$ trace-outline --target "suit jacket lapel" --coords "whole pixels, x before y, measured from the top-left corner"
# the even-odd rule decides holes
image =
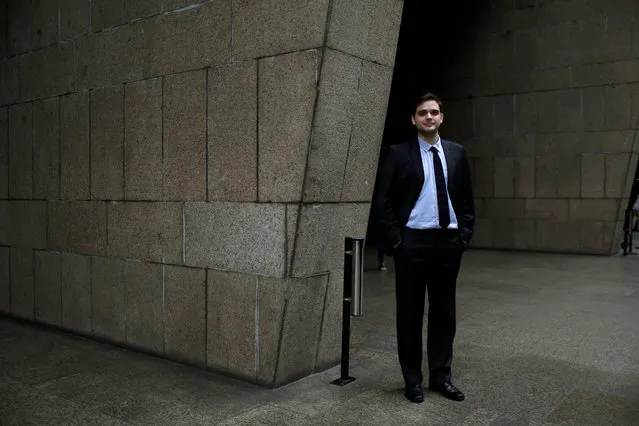
[[[456,165],[456,161],[455,156],[451,148],[451,144],[447,141],[442,139],[441,141],[443,149],[444,154],[446,159],[447,169],[447,187],[450,194],[451,188],[451,184],[453,180],[452,177],[454,176]]]
[[[409,154],[414,170],[418,177],[420,190],[424,183],[424,172],[421,153],[419,143],[417,138],[415,138],[410,145]]]

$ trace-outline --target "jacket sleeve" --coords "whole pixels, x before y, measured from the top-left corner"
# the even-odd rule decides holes
[[[466,151],[462,147],[462,171],[460,193],[460,212],[458,213],[464,226],[464,227],[461,231],[462,240],[468,244],[471,241],[474,230],[475,216],[474,200],[473,196],[472,181],[470,174],[470,169]]]
[[[383,234],[383,240],[382,247],[387,255],[392,255],[393,253],[401,243],[401,235],[396,213],[393,206],[393,195],[394,181],[397,173],[399,162],[397,151],[391,146],[385,163],[382,168],[377,184],[377,188],[373,201],[373,210]]]

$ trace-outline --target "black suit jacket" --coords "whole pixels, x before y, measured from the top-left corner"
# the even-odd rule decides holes
[[[379,178],[373,204],[374,213],[381,227],[382,235],[382,248],[387,255],[392,255],[396,246],[401,242],[401,229],[405,226],[418,198],[424,183],[424,172],[418,140],[414,138],[406,142],[390,146],[388,156]],[[441,139],[442,145],[447,164],[448,174],[447,188],[458,223],[461,238],[467,245],[472,237],[474,227],[475,215],[469,164],[464,147],[453,142]]]

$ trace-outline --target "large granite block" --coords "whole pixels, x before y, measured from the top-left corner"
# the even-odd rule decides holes
[[[164,266],[156,264],[126,261],[126,340],[127,344],[158,354],[164,354],[164,333],[163,310],[164,295],[163,284],[164,275],[163,270]]]
[[[586,154],[581,157],[581,192],[580,194],[582,198],[604,198],[605,190],[605,165],[606,159],[605,155],[595,154]]]
[[[571,199],[569,202],[569,217],[571,221],[615,221],[617,218],[617,210],[619,205],[619,201],[615,199]]]
[[[328,274],[296,280],[290,280],[288,283],[286,309],[283,322],[278,368],[276,374],[275,385],[279,386],[309,375],[314,371],[320,335],[328,278]]]
[[[206,200],[206,70],[199,70],[191,72],[169,76],[165,77],[164,90],[163,121],[163,147],[164,153],[163,176],[164,181],[163,194],[165,200]]]
[[[16,248],[11,247],[10,252],[10,311],[13,316],[28,319],[34,319],[34,254],[32,249]]]
[[[533,198],[524,200],[524,217],[530,219],[537,219],[546,220],[555,219],[561,221],[567,221],[569,218],[569,200],[565,199],[536,199]]]
[[[93,335],[104,338],[123,344],[126,340],[126,316],[127,296],[124,260],[108,259],[97,257],[93,257],[91,266],[92,284],[91,298],[92,314],[92,323]]]
[[[233,24],[232,19],[231,0],[221,0],[205,2],[160,15],[141,22],[138,34],[144,43],[142,70],[144,78],[203,68],[208,66],[229,63],[232,41]]]
[[[632,90],[630,85],[606,85],[604,94],[606,130],[622,130],[634,128],[636,124],[637,116],[631,116],[632,108]]]
[[[60,194],[62,199],[85,200],[90,199],[90,144],[89,140],[90,106],[89,92],[84,92],[62,96],[60,111],[61,117]]]
[[[186,265],[280,277],[284,275],[286,230],[285,223],[285,206],[280,204],[263,204],[213,202],[209,203],[185,203],[185,248],[185,261]]]
[[[329,31],[327,41],[327,46],[364,59],[389,67],[393,67],[394,63],[404,2],[400,0],[376,0],[372,2],[364,2],[357,0],[341,0],[333,3],[330,15]]]
[[[495,169],[495,174],[494,185],[495,183],[494,194],[495,197],[504,197],[508,198],[514,196],[515,172],[514,166],[515,162],[513,157],[496,157],[494,165]]]
[[[343,270],[336,270],[329,273],[327,292],[323,307],[321,330],[315,367],[315,371],[319,371],[324,370],[338,364],[340,360],[342,337],[342,329],[343,287]]]
[[[606,154],[605,175],[605,198],[621,198],[629,196],[629,192],[625,192],[626,184],[628,179],[632,180],[632,175],[636,166],[636,156],[630,156],[627,154]]]
[[[514,225],[514,219],[505,219],[501,218],[499,219],[492,219],[493,223],[492,232],[493,230],[492,239],[492,247],[500,249],[510,249],[514,247],[514,238],[515,234]]]
[[[96,32],[102,30],[102,29],[120,25],[125,22],[124,13],[126,0],[91,0],[91,4],[90,8],[91,14],[91,31]]]
[[[539,120],[537,105],[537,93],[524,93],[515,95],[515,130],[517,135],[525,135],[529,133],[534,133],[538,132]]]
[[[28,50],[32,48],[33,37],[32,30],[34,21],[33,16],[33,10],[31,2],[27,2],[20,0],[11,0],[6,2],[7,23],[7,27],[2,29],[7,32],[7,43],[8,41],[7,51],[9,55],[17,54]]]
[[[202,269],[196,269],[172,266],[165,266],[165,299],[164,320],[165,328],[164,333],[165,349],[165,355],[169,357],[187,362],[201,367],[205,367],[206,337],[206,303],[207,299],[206,288],[206,271]]]
[[[31,48],[36,48],[53,44],[59,40],[59,36],[58,5],[56,1],[44,0],[32,0],[31,7],[32,25],[30,26],[31,38]]]
[[[16,201],[8,201],[8,216],[10,225],[8,229],[8,240],[9,244],[16,247],[31,248],[45,248],[47,235],[46,226],[47,226],[46,215],[47,210],[45,201]]]
[[[392,78],[392,69],[363,60],[360,79],[358,101],[351,134],[342,192],[340,201],[370,201],[373,194],[384,127]]]
[[[8,128],[8,107],[0,107],[0,199],[8,199],[9,171],[9,151]]]
[[[494,197],[494,158],[490,157],[484,157],[482,158],[478,158],[472,161],[475,164],[470,167],[474,167],[473,180],[474,195],[477,197]]]
[[[606,121],[604,116],[602,120],[602,111],[605,111],[605,92],[603,87],[591,87],[582,89],[582,105],[583,127],[584,130],[589,131],[606,130]]]
[[[535,160],[535,196],[541,198],[558,197],[558,176],[559,156],[548,155],[546,156],[537,156]]]
[[[257,365],[257,381],[261,386],[275,387],[275,373],[277,369],[277,365],[280,343],[280,338],[285,305],[285,293],[286,281],[280,278],[260,277],[258,279],[258,297],[257,301],[258,309],[258,323],[257,327],[258,339],[258,351],[259,357]]]
[[[69,92],[72,86],[73,81],[74,47],[72,43],[64,43],[54,45],[30,52],[20,57],[20,74],[19,78],[20,90],[20,100],[26,100],[54,96]]]
[[[483,207],[487,218],[506,219],[514,219],[523,217],[525,208],[524,200],[520,199],[494,198],[496,199],[485,199]]]
[[[35,199],[58,199],[60,194],[60,178],[59,174],[60,168],[60,98],[52,98],[34,103],[33,120],[33,183]]]
[[[19,98],[19,90],[20,66],[21,56],[15,56],[7,59],[0,59],[0,105],[6,105],[18,102]]]
[[[286,273],[287,275],[291,273],[293,255],[297,232],[297,222],[299,215],[299,204],[286,204],[286,244],[287,248],[286,251],[287,255],[286,260]]]
[[[92,0],[58,0],[59,8],[60,30],[60,40],[72,39],[84,34],[88,33],[91,20],[90,5]]]
[[[534,197],[535,193],[535,157],[517,157],[514,162],[514,197]]]
[[[513,222],[513,243],[515,249],[534,249],[536,245],[535,239],[536,229],[536,220],[527,220],[525,219],[521,220],[515,219]]]
[[[514,135],[515,131],[514,127],[515,123],[515,95],[505,95],[501,96],[498,96],[493,99],[494,119],[493,133],[496,136],[507,136]]]
[[[47,245],[49,249],[63,251],[70,251],[83,254],[105,255],[107,248],[107,211],[106,204],[99,202],[53,201],[47,204]]]
[[[555,220],[538,220],[536,224],[536,247],[538,250],[566,252],[579,252],[581,245],[581,234],[582,232],[580,223]]]
[[[62,313],[62,326],[67,329],[84,334],[91,334],[92,328],[91,261],[91,257],[63,253],[60,258],[61,262],[61,291]]]
[[[635,130],[623,130],[621,131],[599,132],[594,134],[590,133],[590,137],[594,136],[595,142],[594,152],[599,153],[630,153],[633,151],[633,147],[635,136]],[[638,104],[636,113],[632,114],[639,119],[639,97],[633,102]]]
[[[248,61],[209,69],[208,82],[208,200],[235,201],[257,201],[257,61]],[[270,121],[266,120],[264,125],[268,126]]]
[[[558,157],[557,182],[557,195],[562,198],[577,198],[580,196],[581,188],[581,157],[578,155],[573,155],[571,156],[562,156]]]
[[[11,296],[11,287],[10,264],[10,248],[6,247],[0,246],[0,313],[10,314]]]
[[[292,267],[292,276],[297,277],[304,277],[343,268],[343,250],[345,237],[363,238],[365,237],[370,207],[370,203],[342,203],[340,204],[319,204],[302,206],[298,222],[298,229]]]
[[[117,200],[124,198],[124,182],[123,178],[124,168],[124,90],[122,86],[112,86],[91,91],[91,175],[91,198],[102,200]]]
[[[126,202],[122,203],[108,203],[108,257],[117,257],[168,263],[182,263],[183,223],[182,209],[179,203],[152,202],[148,203],[134,202]]]
[[[561,132],[573,132],[582,130],[583,126],[582,117],[582,103],[581,90],[576,89],[574,90],[564,90],[558,92],[559,112],[559,123],[558,130]]]
[[[125,17],[126,21],[130,21],[161,13],[185,6],[194,3],[194,0],[126,0],[125,5]]]
[[[234,26],[233,49],[233,59],[237,60],[271,56],[283,53],[304,50],[321,46],[324,42],[329,4],[329,0],[321,0],[310,2],[300,2],[296,0],[265,0],[258,2],[247,0],[240,0],[233,3]]]
[[[259,65],[259,117],[259,201],[285,202],[290,201],[299,201],[301,196],[317,88],[317,74],[319,55],[317,49],[262,59]]]
[[[155,78],[125,85],[125,161],[124,166],[126,199],[141,200],[158,200],[162,198],[162,86],[163,82],[162,78]]]
[[[60,326],[62,319],[61,282],[61,265],[60,254],[55,252],[35,251],[35,273],[34,288],[35,320],[45,323]]]
[[[207,292],[208,296],[207,313],[207,367],[250,380],[255,380],[256,374],[256,344],[257,340],[256,331],[256,311],[258,279],[256,275],[241,274],[209,270],[207,277]]]
[[[315,115],[313,124],[312,137],[304,186],[303,199],[308,202],[317,201],[339,201],[341,196],[345,169],[353,121],[357,107],[359,83],[362,69],[362,60],[333,50],[326,49],[324,53],[323,66]]]
[[[33,149],[33,109],[31,103],[14,105],[9,107],[8,126],[9,152],[9,197],[16,199],[31,199],[33,196],[33,175],[32,171]]]
[[[10,201],[6,200],[0,200],[0,245],[11,246],[11,238],[10,231],[11,227],[10,210]]]

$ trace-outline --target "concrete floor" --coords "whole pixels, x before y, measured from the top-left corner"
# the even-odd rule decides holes
[[[352,320],[351,374],[358,380],[342,388],[329,383],[340,375],[338,367],[273,391],[157,358],[17,322],[0,317],[0,425],[56,424],[64,425],[115,424],[325,425],[340,424],[393,425],[398,424],[449,425],[547,425],[554,424],[589,425],[639,425],[639,256],[622,258],[485,251],[470,251],[466,254],[458,285],[458,329],[453,367],[454,383],[466,393],[467,400],[458,404],[428,392],[424,404],[411,404],[401,395],[402,381],[395,353],[393,273],[369,270],[365,276],[364,316]],[[369,253],[368,263],[374,262],[374,253]]]

